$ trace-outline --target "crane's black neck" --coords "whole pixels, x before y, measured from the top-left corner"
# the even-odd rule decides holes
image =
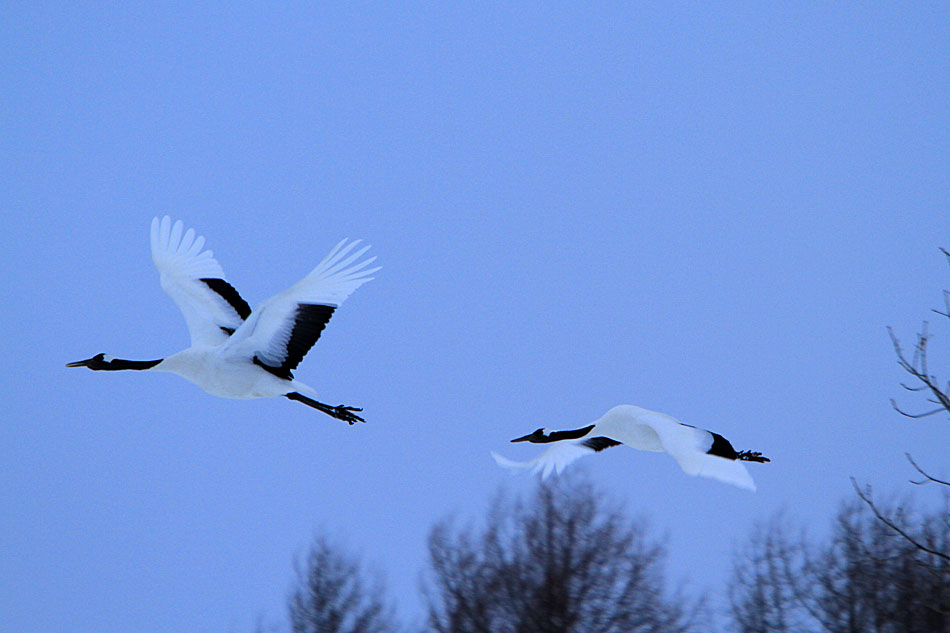
[[[99,354],[89,359],[68,364],[67,367],[86,367],[95,371],[104,370],[108,371],[125,370],[147,370],[152,368],[161,363],[163,359],[143,361],[129,360],[115,358],[104,354]]]
[[[579,429],[560,431],[554,431],[549,434],[543,442],[553,442],[566,440],[579,439],[587,435],[594,427],[594,425],[590,425]]]
[[[164,359],[142,361],[119,359],[114,359],[105,367],[101,368],[105,370],[147,370],[159,364]]]
[[[533,443],[548,443],[566,440],[580,439],[590,433],[595,425],[591,425],[580,429],[561,431],[554,431],[548,432],[544,429],[538,429],[531,434],[512,440],[512,442],[520,442],[525,441]]]

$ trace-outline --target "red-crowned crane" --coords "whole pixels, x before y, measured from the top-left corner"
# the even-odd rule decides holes
[[[620,444],[647,451],[668,452],[687,474],[708,477],[754,491],[755,485],[742,462],[770,462],[760,452],[736,451],[728,440],[716,433],[681,423],[671,416],[630,405],[620,405],[611,409],[602,417],[590,425],[579,429],[563,431],[551,431],[541,428],[528,435],[510,441],[514,442],[551,443],[550,447],[529,462],[512,461],[492,452],[493,457],[500,465],[510,468],[527,468],[546,477],[553,471],[559,473],[574,460]]]
[[[93,370],[146,370],[172,372],[192,382],[213,395],[240,399],[283,396],[303,403],[350,424],[364,420],[355,413],[363,409],[342,405],[332,406],[314,400],[317,392],[294,378],[292,372],[315,343],[336,309],[379,268],[367,268],[376,257],[361,259],[369,247],[356,248],[361,240],[339,242],[311,272],[291,287],[267,300],[253,310],[226,280],[223,270],[210,250],[202,250],[205,240],[192,229],[184,231],[181,220],[172,224],[169,217],[152,219],[150,237],[152,258],[160,275],[161,286],[182,311],[191,337],[191,347],[163,359],[144,361],[125,360],[101,353],[87,360],[70,363],[66,367],[86,367]]]

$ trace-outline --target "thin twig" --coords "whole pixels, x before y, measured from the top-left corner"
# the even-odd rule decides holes
[[[917,471],[925,478],[925,480],[917,481],[912,480],[910,481],[916,485],[923,485],[932,482],[943,485],[950,486],[950,482],[938,479],[925,472],[915,461],[909,453],[905,453],[906,457]]]
[[[921,383],[920,390],[928,390],[935,399],[930,401],[941,407],[935,410],[919,414],[909,414],[898,407],[895,401],[891,400],[892,407],[899,413],[907,417],[917,419],[929,416],[944,410],[950,414],[950,396],[938,386],[936,377],[929,375],[927,364],[927,344],[929,340],[928,325],[925,320],[919,333],[912,360],[908,361],[898,339],[891,328],[887,328],[890,337],[897,357],[899,366]],[[916,390],[906,385],[901,385],[910,390]]]

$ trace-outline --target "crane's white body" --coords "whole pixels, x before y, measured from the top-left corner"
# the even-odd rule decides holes
[[[620,405],[611,409],[593,424],[583,436],[570,439],[551,441],[551,445],[537,457],[527,462],[515,462],[492,452],[493,457],[501,466],[540,472],[544,478],[554,472],[559,473],[575,460],[603,449],[590,446],[592,438],[606,438],[639,450],[666,452],[672,456],[687,474],[708,477],[746,489],[755,490],[755,484],[742,462],[708,453],[714,443],[715,435],[709,431],[683,424],[671,416],[630,405]]]
[[[160,276],[161,286],[181,310],[191,337],[191,347],[158,361],[126,361],[102,354],[89,360],[70,363],[71,367],[85,366],[91,369],[140,369],[175,373],[214,395],[227,398],[255,398],[316,393],[313,389],[295,379],[291,372],[315,342],[333,313],[356,288],[367,282],[378,268],[367,268],[376,258],[360,259],[370,247],[356,248],[360,242],[343,240],[305,277],[289,288],[265,301],[252,311],[225,278],[224,271],[210,250],[203,250],[205,240],[191,229],[185,231],[181,220],[174,223],[167,217],[152,219],[150,235],[151,255]],[[331,409],[356,409],[309,403]]]
[[[188,348],[164,359],[151,370],[174,373],[197,385],[209,394],[225,398],[246,399],[281,396],[293,391],[300,391],[315,395],[315,390],[295,379],[289,381],[278,377],[253,364],[252,356],[236,355],[231,353],[222,346],[208,346],[201,345]]]

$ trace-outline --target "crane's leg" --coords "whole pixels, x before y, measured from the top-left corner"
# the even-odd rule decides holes
[[[363,418],[353,413],[362,411],[362,408],[352,407],[342,405],[332,406],[314,400],[297,392],[292,392],[284,395],[289,399],[301,402],[309,406],[325,413],[333,417],[344,421],[351,425],[355,424],[355,422],[366,422]]]

